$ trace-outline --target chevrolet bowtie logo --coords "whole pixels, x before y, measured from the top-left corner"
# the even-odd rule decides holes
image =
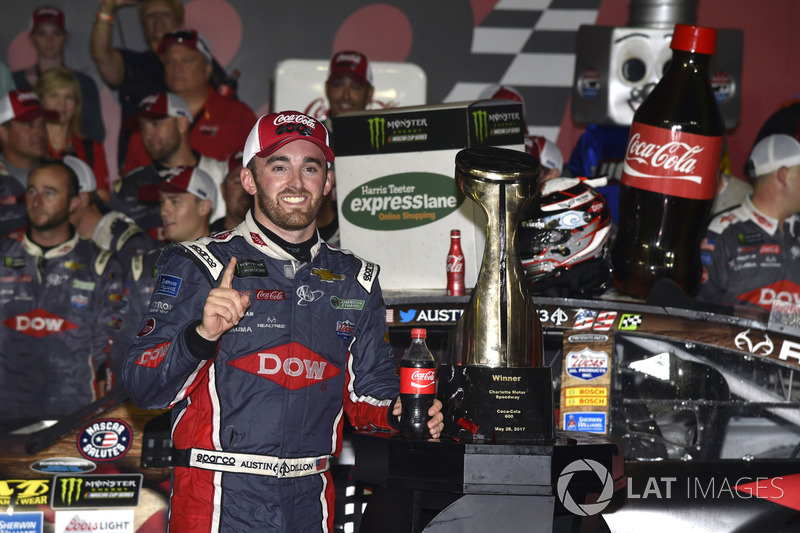
[[[344,275],[336,274],[332,273],[330,270],[326,269],[315,268],[312,270],[312,274],[320,277],[321,280],[326,282],[341,281],[346,277]]]

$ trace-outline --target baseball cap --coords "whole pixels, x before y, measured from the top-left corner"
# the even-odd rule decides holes
[[[483,90],[478,97],[480,99],[500,99],[513,100],[522,104],[523,112],[523,117],[525,114],[525,103],[523,97],[517,90],[512,87],[504,85],[491,85]]]
[[[537,158],[542,166],[551,169],[557,169],[560,173],[563,169],[563,156],[558,146],[544,137],[540,136],[530,136],[532,144],[528,153]]]
[[[160,41],[157,51],[159,54],[163,54],[171,44],[182,44],[200,52],[205,56],[207,60],[212,61],[212,55],[210,47],[206,39],[194,29],[181,29],[165,34]]]
[[[63,160],[64,164],[70,167],[76,174],[78,178],[79,188],[79,192],[85,192],[89,193],[95,191],[97,187],[94,173],[91,167],[86,163],[77,157],[70,155],[64,155]]]
[[[246,167],[255,156],[266,157],[287,143],[298,140],[305,140],[316,144],[322,151],[329,166],[334,160],[334,154],[330,147],[330,141],[328,131],[322,123],[311,117],[296,111],[283,111],[262,116],[252,128],[247,138],[243,152],[243,163]]]
[[[189,193],[203,200],[210,200],[213,211],[217,204],[217,185],[208,173],[197,167],[189,166],[179,166],[171,169],[167,178],[159,183],[142,185],[139,189],[139,198],[144,201],[149,202],[157,201],[159,192],[166,192]]]
[[[340,51],[333,56],[330,63],[328,82],[343,76],[348,76],[362,84],[373,85],[373,78],[371,66],[367,57],[360,52],[347,50],[349,51]]]
[[[140,101],[137,113],[131,116],[126,119],[126,128],[134,130],[138,128],[138,118],[160,119],[171,117],[185,117],[192,123],[193,117],[187,103],[179,95],[169,92],[162,92],[149,95]]]
[[[794,137],[784,134],[774,134],[764,138],[757,143],[752,150],[747,163],[748,169],[752,177],[760,176],[769,174],[777,170],[782,166],[789,167],[800,165],[800,143]]]
[[[226,167],[226,175],[231,173],[230,172],[234,169],[238,167],[243,166],[243,151],[240,150],[232,154],[227,158]]]
[[[52,110],[44,110],[38,97],[33,91],[15,90],[10,91],[0,99],[0,124],[13,120],[17,120],[23,122],[30,122],[39,117],[44,115],[47,120],[58,120],[59,116],[59,112]]]
[[[56,7],[50,6],[42,6],[35,9],[32,18],[32,30],[36,29],[41,25],[47,23],[52,24],[59,28],[61,31],[65,31],[65,20],[64,13]]]

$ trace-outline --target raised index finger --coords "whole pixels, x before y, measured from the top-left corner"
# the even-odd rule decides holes
[[[223,274],[219,287],[222,288],[232,288],[232,281],[234,276],[235,268],[237,260],[235,256],[230,259],[228,264]]]

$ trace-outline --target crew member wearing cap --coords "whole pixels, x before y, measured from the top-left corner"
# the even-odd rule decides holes
[[[141,100],[139,113],[128,121],[128,126],[136,130],[152,163],[134,170],[115,182],[110,204],[111,208],[127,214],[153,238],[160,241],[164,240],[157,194],[147,194],[143,197],[139,190],[146,185],[160,183],[174,174],[179,168],[187,166],[198,167],[211,176],[218,189],[225,176],[226,163],[201,154],[190,147],[190,133],[193,129],[193,117],[186,102],[174,93],[160,92]],[[212,221],[225,216],[225,206],[216,201],[211,217]]]
[[[165,79],[168,90],[180,96],[188,106],[194,121],[190,134],[191,147],[204,155],[224,162],[229,154],[241,149],[250,130],[256,119],[254,112],[244,102],[221,96],[211,83],[213,57],[208,43],[205,38],[194,30],[178,30],[165,35],[157,49],[165,65]],[[150,164],[150,160],[139,135],[134,132],[131,136],[123,169],[125,173],[139,166]]]
[[[788,135],[776,134],[764,138],[755,145],[747,162],[755,178],[753,194],[736,207],[721,213],[712,218],[701,246],[701,256],[704,268],[702,282],[697,298],[704,301],[731,306],[757,306],[768,312],[778,299],[786,299],[779,294],[790,294],[793,303],[800,297],[800,179],[800,142]]]
[[[252,207],[253,203],[253,197],[248,194],[243,188],[240,177],[241,171],[243,167],[242,160],[243,152],[240,150],[229,157],[227,163],[227,173],[221,187],[221,191],[225,207],[225,216],[216,220],[211,226],[211,232],[218,232],[233,228],[239,224],[244,220],[247,213]]]
[[[44,161],[32,169],[24,195],[29,228],[21,238],[0,239],[0,256],[5,258],[0,267],[0,292],[5,298],[0,310],[0,321],[6,326],[0,329],[0,420],[5,432],[10,426],[44,418],[58,418],[70,414],[91,402],[102,394],[106,371],[107,356],[105,350],[113,334],[121,301],[120,267],[112,253],[100,250],[91,240],[82,239],[69,222],[70,215],[78,208],[78,180],[73,170],[62,161]]]
[[[70,221],[82,238],[92,239],[99,248],[119,255],[120,264],[124,267],[133,255],[144,252],[155,247],[155,242],[136,225],[134,221],[124,214],[118,211],[109,211],[97,194],[97,185],[94,173],[89,165],[75,156],[68,155],[63,158],[64,163],[74,171],[78,178],[79,191],[78,196],[78,208],[70,214]]]
[[[67,41],[67,36],[64,13],[58,8],[51,6],[42,6],[35,9],[32,16],[32,27],[29,34],[30,40],[37,53],[36,63],[28,68],[14,72],[13,77],[17,90],[33,90],[42,74],[53,68],[65,67],[64,54]],[[82,72],[73,69],[79,83],[84,114],[80,132],[83,137],[100,143],[104,142],[106,133],[102,117],[98,87],[92,77]]]
[[[46,120],[55,120],[59,116],[56,112],[48,111],[43,108],[37,95],[31,91],[13,90],[0,98],[0,142],[2,149],[0,160],[7,170],[23,187],[27,186],[28,174],[33,167],[47,154],[47,133],[45,125]]]
[[[331,458],[341,451],[342,414],[346,413],[356,428],[396,426],[400,405],[378,278],[379,266],[327,245],[313,226],[322,196],[330,190],[330,164],[335,160],[324,124],[294,110],[262,116],[251,130],[243,149],[242,185],[256,199],[244,222],[232,230],[166,248],[158,263],[159,278],[147,313],[124,361],[123,376],[131,399],[142,408],[172,408],[173,476],[169,521],[171,531],[333,531],[333,484],[329,470]],[[440,401],[431,410],[430,433],[436,438],[443,428]]]

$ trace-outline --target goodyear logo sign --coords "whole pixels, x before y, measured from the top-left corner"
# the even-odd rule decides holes
[[[349,193],[342,204],[342,212],[345,218],[354,225],[367,229],[390,231],[400,230],[422,226],[440,220],[458,209],[465,199],[464,195],[459,192],[453,179],[444,175],[422,172],[414,172],[385,176],[366,183],[356,188]]]

